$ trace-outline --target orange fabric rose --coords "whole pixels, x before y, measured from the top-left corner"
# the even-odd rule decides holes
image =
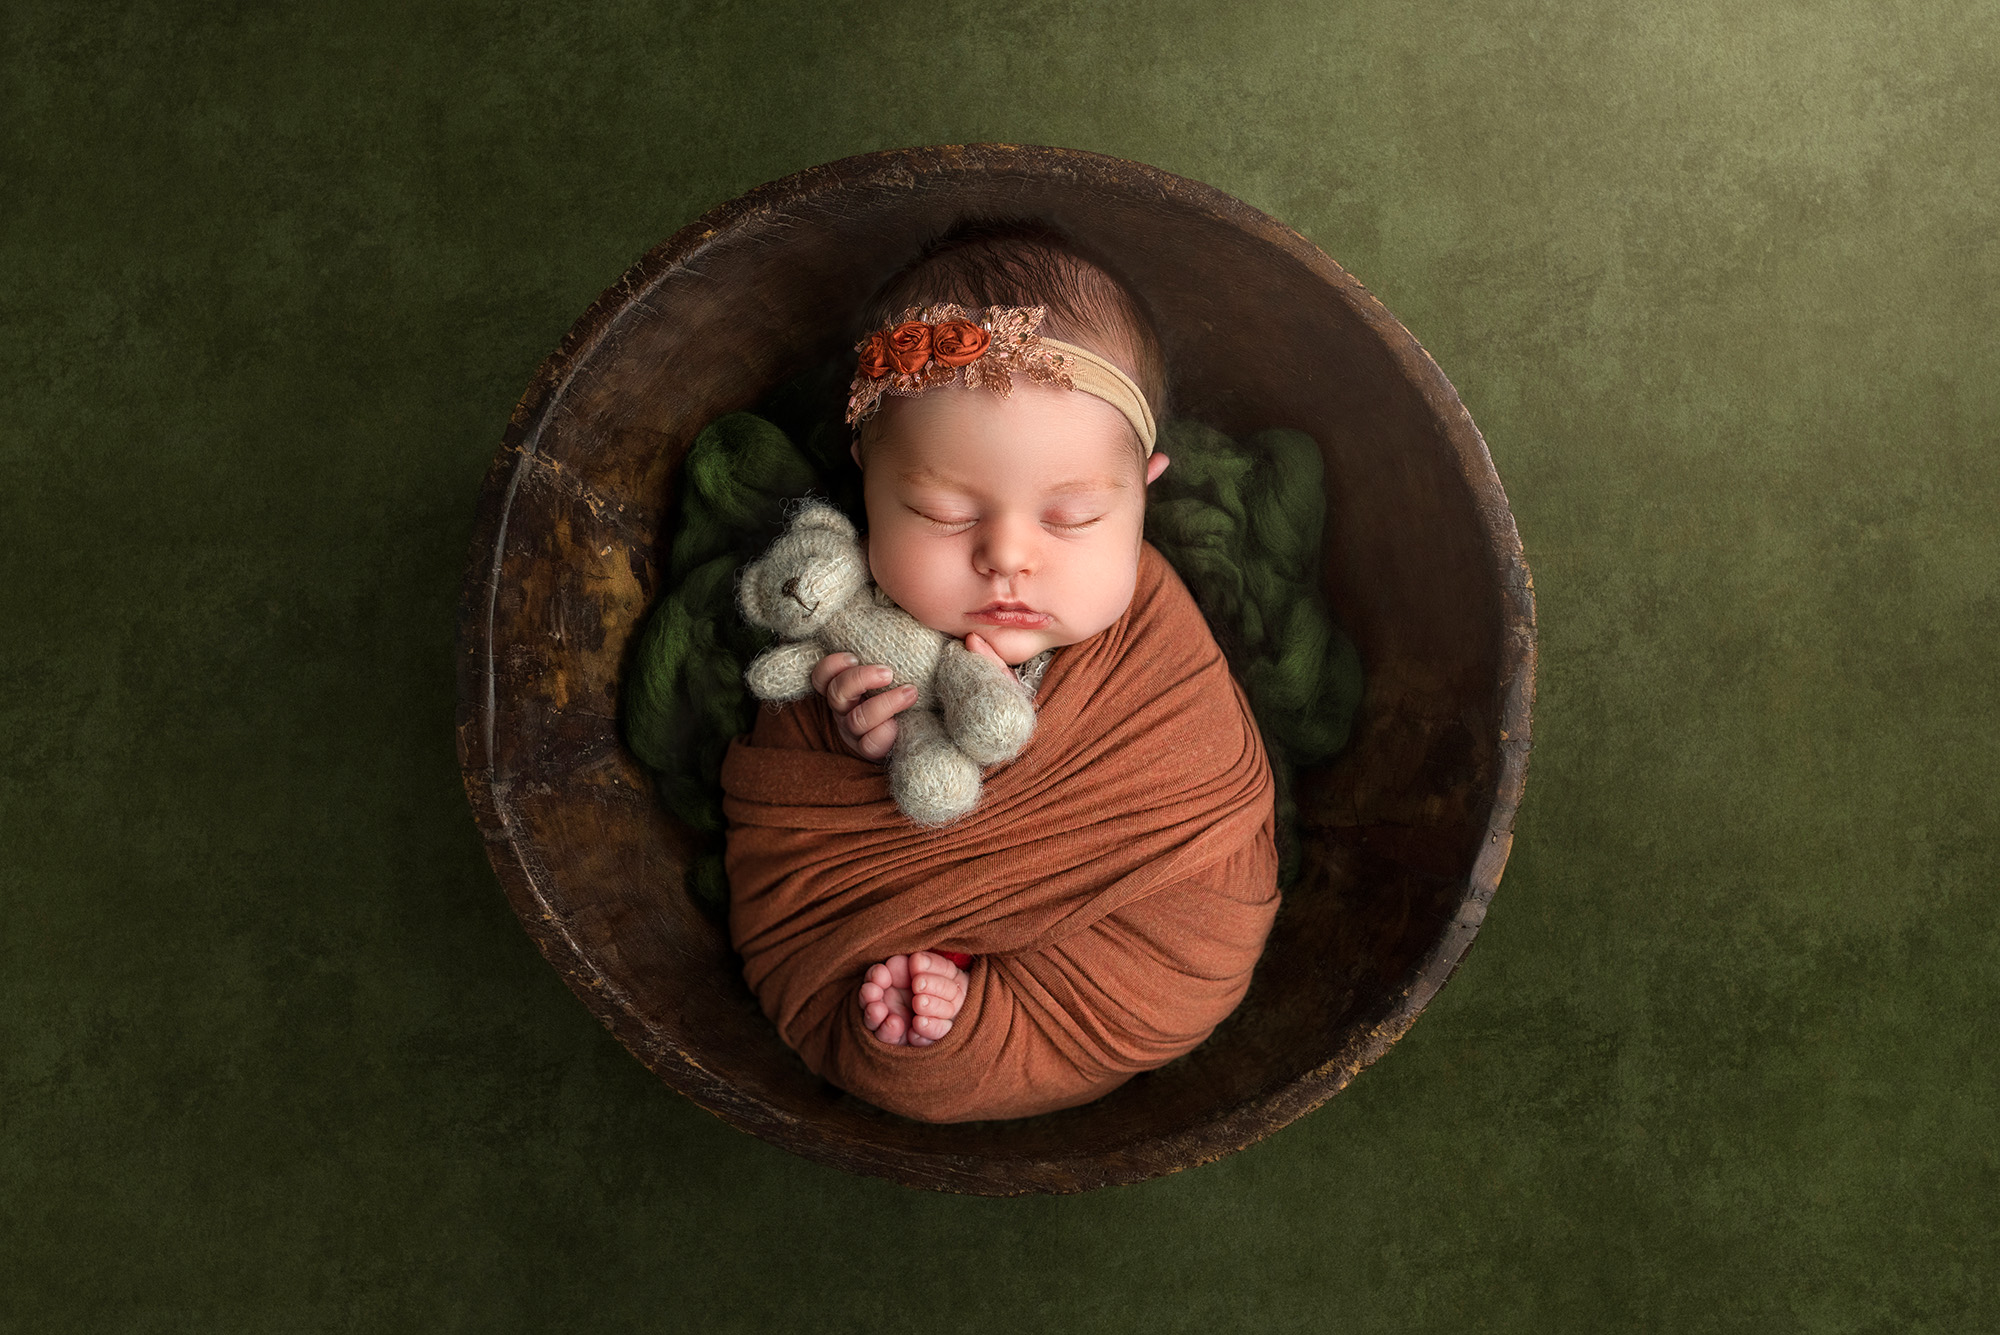
[[[977,359],[987,348],[992,336],[973,322],[963,320],[950,320],[937,325],[932,336],[932,353],[940,364],[949,367],[958,367],[966,365]]]
[[[932,327],[925,322],[911,321],[899,325],[887,335],[887,352],[896,370],[904,374],[913,374],[923,368],[930,359],[932,347]]]
[[[859,371],[870,379],[879,379],[888,375],[892,369],[887,337],[880,331],[870,335],[859,357]]]

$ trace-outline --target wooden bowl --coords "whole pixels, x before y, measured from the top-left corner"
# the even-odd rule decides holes
[[[1167,1174],[1246,1146],[1320,1105],[1397,1040],[1466,954],[1502,873],[1526,771],[1535,645],[1531,583],[1514,524],[1482,439],[1450,384],[1412,336],[1357,282],[1301,236],[1224,193],[1140,164],[1064,149],[978,144],[875,153],[804,171],[716,208],[642,259],[582,317],[523,394],[484,486],[460,611],[458,749],[467,789],[493,864],[522,923],[583,1002],[660,1078],[729,1123],[822,1163],[928,1188],[977,1193],[1069,1192]],[[1323,584],[1364,661],[1368,684],[1350,744],[1332,765],[1301,777],[1306,874],[1289,893],[1245,1004],[1201,1049],[1085,1107],[1017,1121],[928,1126],[881,1112],[813,1077],[758,1011],[725,935],[680,888],[694,841],[654,800],[646,773],[621,742],[618,693],[630,646],[658,592],[679,461],[701,426],[842,351],[859,304],[929,236],[967,213],[1046,216],[1102,254],[1151,303],[1166,346],[1176,410],[1236,435],[1275,425],[1302,429],[1321,443],[1329,508]]]

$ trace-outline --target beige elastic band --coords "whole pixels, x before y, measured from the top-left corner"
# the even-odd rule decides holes
[[[1085,348],[1043,336],[1039,341],[1042,347],[1061,352],[1070,363],[1067,368],[1075,388],[1101,398],[1120,410],[1136,431],[1149,458],[1158,439],[1153,415],[1145,397],[1133,380],[1116,365]]]

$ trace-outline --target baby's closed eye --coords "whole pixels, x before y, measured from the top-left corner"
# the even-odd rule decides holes
[[[946,534],[960,533],[975,527],[988,517],[978,513],[931,505],[907,507],[909,512],[935,531]],[[1045,528],[1057,533],[1074,533],[1084,531],[1101,524],[1108,516],[1108,511],[1098,507],[1070,507],[1044,512],[1037,521]]]
[[[954,531],[966,528],[977,522],[977,517],[949,512],[937,513],[919,509],[912,509],[915,514],[937,529]]]

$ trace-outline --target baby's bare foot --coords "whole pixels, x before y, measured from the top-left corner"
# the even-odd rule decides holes
[[[963,1006],[968,990],[968,976],[948,959],[932,952],[918,952],[910,957],[910,1007],[914,1016],[909,1022],[906,1042],[913,1046],[926,1046],[946,1037]]]
[[[891,1045],[904,1045],[907,1041],[911,999],[911,980],[910,957],[898,955],[872,966],[866,971],[858,996],[866,1026],[878,1040]]]
[[[858,994],[865,1024],[877,1040],[892,1045],[927,1046],[946,1036],[963,1006],[968,984],[966,973],[941,955],[919,952],[910,956],[897,955],[868,968]]]

